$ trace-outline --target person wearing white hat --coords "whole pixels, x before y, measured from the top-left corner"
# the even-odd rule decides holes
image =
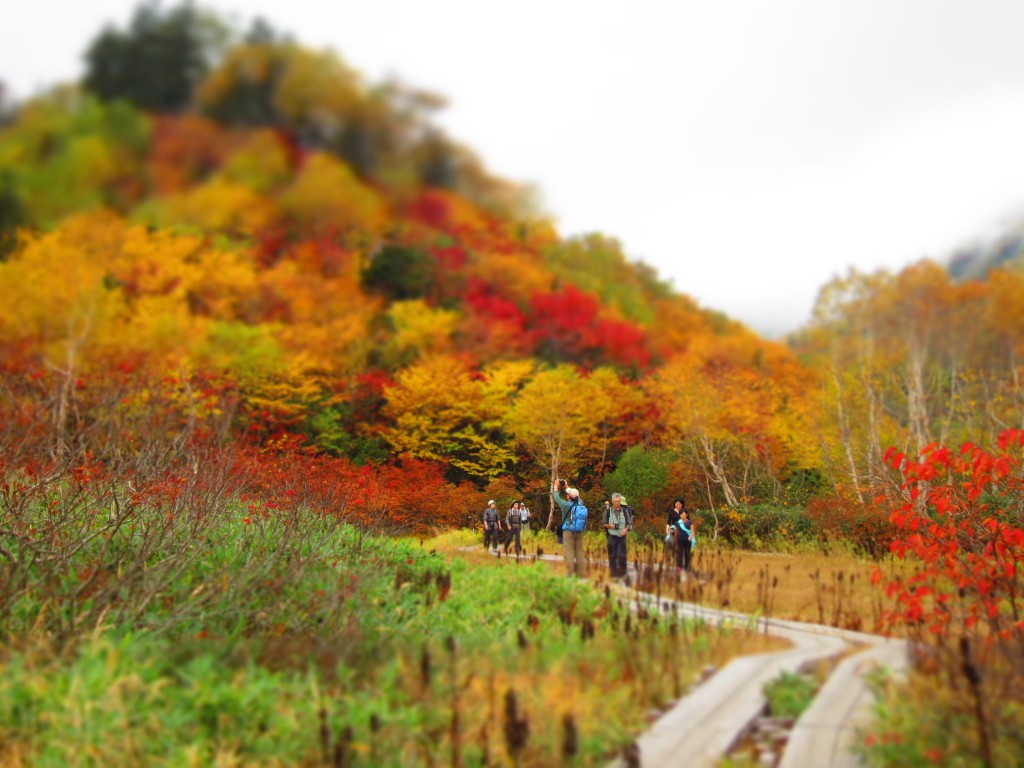
[[[490,549],[496,552],[500,544],[501,523],[495,500],[489,500],[487,507],[483,514],[484,536],[484,543],[485,549]]]

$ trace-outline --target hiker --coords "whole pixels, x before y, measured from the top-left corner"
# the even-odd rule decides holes
[[[633,529],[633,509],[625,504],[625,498],[618,492],[612,494],[611,502],[606,504],[603,520],[603,527],[607,535],[607,544],[610,574],[612,579],[622,579],[626,577],[628,564],[626,535]]]
[[[681,497],[677,497],[673,503],[673,507],[669,510],[666,528],[666,543],[673,545],[675,568],[680,572],[682,571],[683,559],[683,552],[681,546],[681,540],[679,523],[685,510],[685,500]]]
[[[500,543],[499,534],[501,530],[501,524],[499,514],[496,508],[496,502],[493,500],[489,500],[488,505],[483,514],[484,534],[484,544],[485,548],[497,552]]]
[[[681,514],[681,518],[677,525],[679,530],[677,536],[679,540],[682,551],[681,559],[682,563],[682,570],[688,572],[691,570],[692,554],[696,544],[696,539],[689,511],[684,509]]]
[[[585,574],[585,565],[583,541],[587,518],[587,509],[582,503],[577,489],[566,486],[565,480],[560,479],[552,488],[552,495],[562,512],[561,530],[563,538],[564,555],[568,574],[582,578]],[[561,496],[562,492],[566,496],[565,500]]]
[[[521,531],[524,524],[520,502],[516,500],[507,512],[505,519],[505,529],[507,533],[505,540],[504,551],[507,556],[514,538],[515,543],[516,555],[520,554],[522,550],[521,537]]]

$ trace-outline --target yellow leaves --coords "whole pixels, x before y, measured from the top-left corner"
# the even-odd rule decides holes
[[[52,234],[27,236],[24,246],[6,263],[0,265],[0,295],[4,296],[4,320],[0,328],[0,339],[9,342],[22,340],[34,342],[47,350],[50,358],[64,361],[73,348],[77,349],[100,334],[104,335],[123,309],[123,297],[105,281],[112,268],[111,252],[117,247],[116,220],[108,215],[73,219],[62,229]]]
[[[280,361],[282,365],[279,370],[253,371],[243,379],[243,385],[248,403],[252,408],[271,412],[278,420],[295,421],[305,416],[311,406],[319,400],[322,394],[322,383],[319,378],[312,374],[305,360],[299,356],[288,361]]]
[[[483,374],[483,388],[486,405],[486,409],[489,414],[503,414],[516,393],[535,371],[536,365],[533,360],[500,361],[487,367]]]
[[[268,86],[271,81],[278,53],[272,46],[257,44],[235,46],[229,51],[220,67],[209,75],[199,88],[197,96],[200,106],[210,110],[229,97],[234,88],[251,88],[255,86]]]
[[[317,125],[322,129],[340,130],[358,99],[360,86],[357,73],[346,65],[336,54],[329,52],[316,52],[294,46],[284,50],[285,68],[274,93],[274,101],[278,111],[294,123],[304,123]]]
[[[540,371],[524,385],[506,418],[506,426],[520,444],[543,464],[574,470],[608,414],[610,399],[600,396],[605,382],[601,377],[581,378],[577,370],[568,365],[562,365],[552,369]]]
[[[400,354],[412,350],[420,354],[428,354],[448,351],[451,346],[451,337],[459,322],[460,316],[458,312],[428,306],[422,299],[399,301],[392,304],[389,314],[395,330],[393,342]]]
[[[396,383],[386,391],[388,401],[384,409],[384,414],[395,421],[395,427],[386,434],[396,452],[407,452],[418,458],[448,461],[469,474],[479,477],[493,477],[505,471],[514,454],[502,445],[497,431],[501,412],[493,410],[503,405],[487,396],[488,384],[473,375],[465,363],[454,357],[436,355],[424,359],[400,372],[396,377]]]
[[[273,132],[268,130],[260,130],[250,136],[243,146],[229,156],[222,170],[225,180],[246,185],[257,193],[264,194],[282,185],[290,175],[289,161],[282,143]]]
[[[101,213],[70,219],[52,233],[30,236],[22,249],[0,268],[0,288],[8,308],[0,328],[0,341],[31,343],[45,350],[52,360],[63,361],[72,346],[95,361],[109,353],[155,359],[173,367],[196,355],[210,364],[217,345],[203,349],[213,319],[234,319],[240,301],[255,285],[254,264],[243,253],[213,249],[199,239],[129,225],[114,215]]]
[[[139,213],[148,222],[159,226],[184,225],[206,231],[256,234],[271,222],[275,214],[274,206],[268,200],[246,185],[234,182],[223,176],[215,176],[205,183],[178,194],[169,196],[145,206]]]
[[[262,101],[271,105],[275,114],[292,125],[315,126],[326,135],[339,130],[346,124],[360,95],[361,85],[358,74],[350,68],[334,53],[313,51],[294,45],[249,44],[233,47],[220,67],[209,76],[199,89],[198,98],[202,107],[214,113],[225,110],[237,94],[249,95],[255,92],[262,92]]]
[[[381,231],[387,220],[387,212],[384,203],[372,189],[359,182],[349,167],[340,161],[326,154],[314,154],[307,161],[301,173],[279,198],[280,209],[294,225],[309,233],[356,232],[362,235],[372,235]]]
[[[758,339],[750,334],[739,334],[727,337],[698,336],[691,340],[686,353],[674,356],[644,384],[648,394],[659,406],[668,433],[674,442],[703,439],[739,446],[758,453],[770,464],[794,463],[805,467],[817,459],[818,443],[814,436],[813,416],[818,383],[814,374],[802,366],[786,347]]]

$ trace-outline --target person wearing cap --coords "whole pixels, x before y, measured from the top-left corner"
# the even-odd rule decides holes
[[[562,530],[564,555],[568,574],[583,578],[585,574],[584,539],[587,511],[581,500],[577,489],[565,486],[565,480],[559,480],[552,488],[552,495],[562,512]],[[561,495],[563,490],[567,498],[563,499]]]
[[[497,552],[500,543],[499,534],[502,529],[499,513],[496,508],[496,502],[490,499],[487,506],[483,514],[484,534],[484,544],[485,548]]]
[[[603,518],[603,527],[606,533],[610,574],[613,579],[625,579],[627,572],[628,564],[626,535],[633,529],[634,521],[634,510],[625,503],[625,498],[618,492],[612,494],[611,501],[606,507]]]

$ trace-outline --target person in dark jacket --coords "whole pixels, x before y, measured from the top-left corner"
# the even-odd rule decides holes
[[[514,538],[516,554],[520,554],[522,550],[521,537],[522,528],[524,524],[519,501],[517,499],[506,513],[505,522],[505,527],[506,535],[504,547],[504,553],[507,555]]]
[[[484,534],[484,543],[485,549],[490,549],[497,552],[500,543],[501,523],[499,514],[496,508],[496,501],[490,500],[483,514]]]
[[[677,538],[682,552],[681,556],[682,570],[688,573],[691,569],[692,556],[696,541],[693,525],[689,511],[683,510],[681,515],[681,519],[677,524],[678,531]]]
[[[681,572],[683,568],[683,551],[681,547],[681,540],[679,524],[685,510],[685,500],[681,497],[677,497],[668,513],[666,529],[666,536],[672,538],[670,539],[673,549],[675,565],[677,571]]]

